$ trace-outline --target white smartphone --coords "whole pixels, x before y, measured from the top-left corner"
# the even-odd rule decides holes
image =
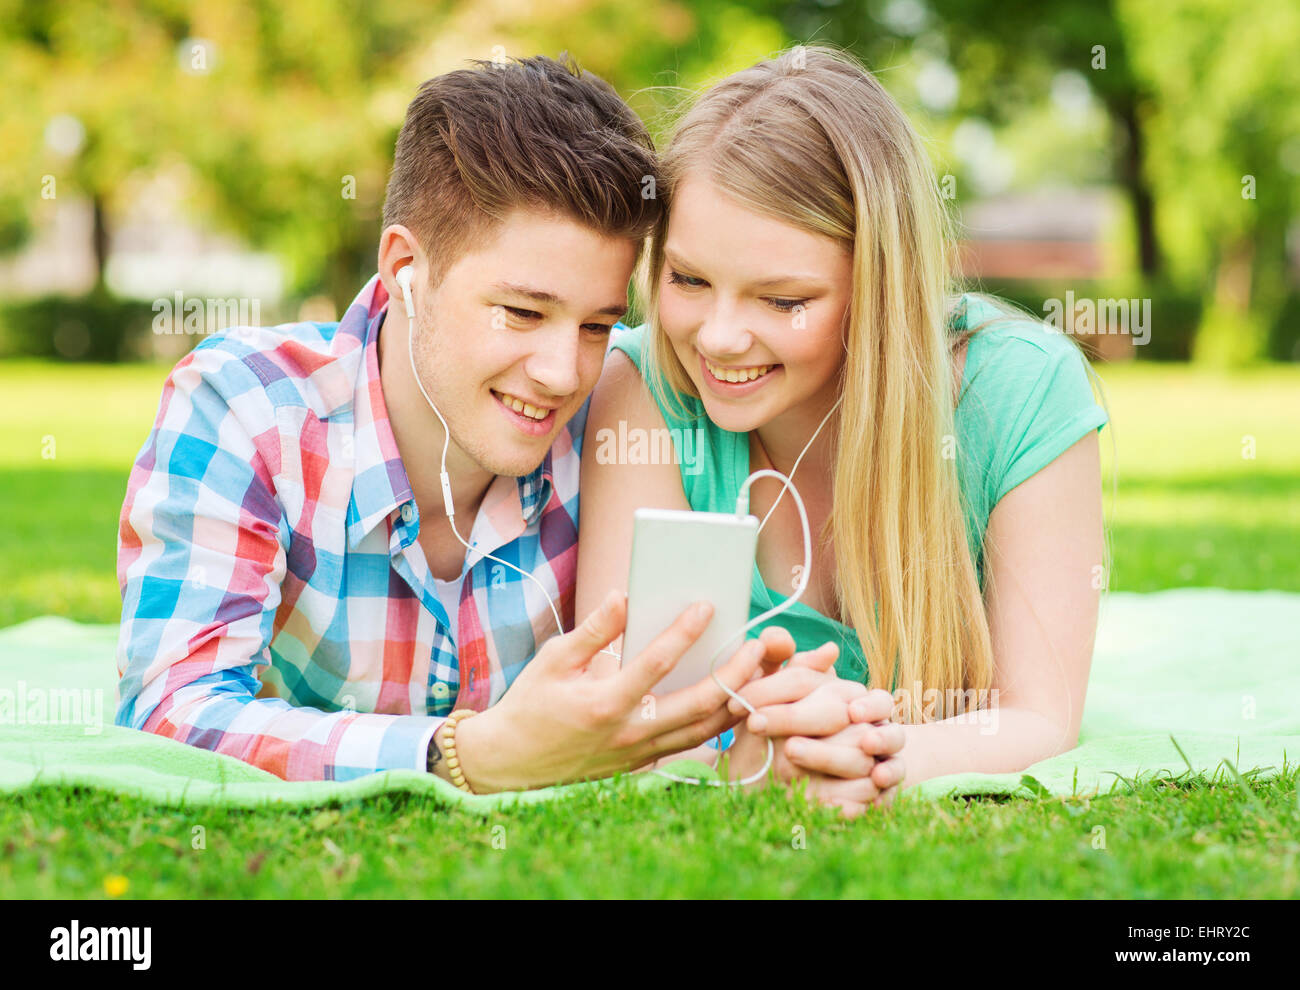
[[[715,611],[703,634],[651,692],[659,696],[690,686],[709,676],[711,658],[726,642],[732,644],[720,654],[714,669],[722,667],[745,641],[741,631],[749,619],[750,592],[758,532],[758,519],[752,515],[739,517],[734,514],[641,508],[636,510],[628,592],[628,616],[622,651],[625,663],[636,657],[692,603],[703,600],[711,602]]]

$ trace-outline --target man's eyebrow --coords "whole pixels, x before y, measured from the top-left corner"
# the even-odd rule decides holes
[[[748,287],[759,289],[767,287],[792,283],[812,283],[819,286],[824,282],[823,277],[812,273],[806,274],[784,274],[768,277],[751,283]],[[675,266],[697,271],[694,266],[679,256],[671,249],[666,247],[664,253],[665,259]]]
[[[563,306],[566,302],[553,293],[523,285],[505,282],[500,282],[492,285],[493,289],[526,297],[540,303]],[[629,304],[625,301],[613,303],[594,311],[599,314],[620,317],[626,313]]]
[[[563,301],[554,294],[549,292],[514,283],[500,282],[492,285],[493,289],[527,297],[541,303],[559,304]]]

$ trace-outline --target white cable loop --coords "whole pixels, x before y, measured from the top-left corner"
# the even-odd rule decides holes
[[[740,637],[759,624],[790,608],[802,595],[807,586],[811,569],[811,534],[804,504],[790,478],[772,469],[762,469],[750,474],[743,483],[736,504],[736,515],[744,517],[748,487],[761,477],[775,477],[783,482],[782,492],[789,488],[798,510],[803,530],[804,562],[792,595],[773,608],[752,619],[737,633],[723,643],[710,660],[709,673],[714,682],[731,698],[739,702],[750,715],[756,710],[748,701],[721,682],[714,671],[718,657]],[[677,782],[713,786],[742,786],[758,781],[765,776],[774,759],[774,746],[770,737],[767,737],[767,756],[763,767],[754,774],[739,781],[715,781],[681,777],[656,769],[650,772]]]
[[[760,524],[760,532],[788,488],[795,500],[803,530],[804,564],[792,595],[775,607],[750,620],[744,627],[721,645],[710,660],[709,675],[728,696],[737,701],[751,714],[756,711],[748,701],[721,682],[714,671],[719,656],[733,643],[757,625],[785,611],[798,601],[807,586],[811,569],[811,535],[804,504],[792,482],[792,477],[804,455],[840,403],[836,401],[796,460],[790,478],[772,469],[764,469],[751,473],[742,484],[736,503],[736,515],[744,517],[746,496],[750,485],[761,477],[775,477],[783,482],[781,493]],[[454,520],[454,507],[446,464],[450,438],[450,432],[447,423],[425,389],[415,364],[414,352],[415,318],[412,306],[408,311],[408,356],[413,376],[422,395],[441,423],[444,433],[440,472],[440,479],[446,514],[456,539],[470,552],[476,550],[460,536]],[[767,741],[767,758],[762,768],[756,773],[739,781],[715,781],[681,777],[657,770],[650,771],[669,780],[700,786],[743,786],[762,779],[773,762],[774,747],[770,736]],[[547,599],[560,634],[564,635],[564,628],[554,602],[546,588],[534,575],[506,561],[487,553],[479,551],[482,557],[502,564],[534,582]],[[621,655],[606,647],[600,651],[622,660]]]
[[[749,486],[760,477],[771,476],[782,480],[783,487],[758,527],[760,534],[788,488],[796,502],[803,530],[804,552],[804,565],[793,595],[779,605],[749,622],[738,635],[742,636],[757,624],[767,620],[787,609],[800,597],[806,588],[811,570],[811,549],[810,528],[803,503],[793,483],[793,477],[804,456],[842,401],[842,394],[831,407],[797,457],[788,477],[772,469],[764,469],[751,473],[742,485],[737,499],[736,514],[742,517],[745,513],[745,498]],[[764,766],[756,774],[737,782],[702,781],[695,778],[683,778],[657,770],[652,771],[660,776],[679,782],[698,785],[723,786],[729,785],[742,786],[762,778],[773,762],[774,748],[770,736],[767,740],[767,756]],[[756,711],[746,700],[726,687],[713,673],[718,654],[710,661],[710,676],[728,695],[740,702],[750,715]],[[735,641],[734,636],[725,643],[724,647]],[[720,748],[719,759],[723,756]]]

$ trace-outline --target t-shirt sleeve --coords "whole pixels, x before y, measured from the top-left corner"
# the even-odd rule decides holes
[[[621,351],[630,358],[640,372],[642,369],[642,360],[644,341],[644,327],[630,328],[618,322],[614,327],[606,353],[606,357],[615,350]]]
[[[674,391],[671,385],[653,374],[653,354],[648,352],[648,327],[643,324],[635,328],[617,330],[608,351],[621,350],[635,364],[664,419],[688,504],[697,511],[732,511],[739,483],[734,476],[748,464],[748,435],[730,433],[711,423],[699,397]],[[660,444],[650,444],[653,449],[663,449]]]
[[[1092,430],[1100,429],[1107,421],[1107,414],[1094,398],[1086,362],[1078,348],[1058,331],[1038,330],[1008,340],[1004,346],[1007,387],[1001,409],[1007,416],[991,474],[993,504],[1060,456]]]
[[[606,355],[615,350],[622,351],[633,363],[645,382],[668,427],[677,430],[693,428],[700,424],[704,412],[698,400],[672,391],[675,401],[667,399],[671,387],[664,383],[663,391],[654,387],[647,365],[653,358],[647,351],[649,346],[647,325],[643,324],[632,329],[617,325]]]

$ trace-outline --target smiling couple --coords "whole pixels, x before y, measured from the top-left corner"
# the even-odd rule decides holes
[[[954,771],[1014,771],[1076,745],[1096,622],[1102,538],[1097,432],[1105,421],[1077,347],[1058,332],[951,285],[947,220],[929,161],[903,113],[868,71],[835,50],[801,46],[722,80],[695,100],[660,156],[638,118],[607,84],[567,63],[539,57],[454,71],[425,82],[410,105],[397,143],[373,277],[337,324],[302,323],[210,337],[177,364],[165,384],[156,422],[133,467],[120,520],[118,572],[123,596],[117,722],[239,758],[290,780],[343,779],[395,768],[427,770],[479,794],[601,777],[683,755],[714,762],[727,743],[733,780],[762,769],[771,738],[776,782],[807,778],[809,793],[851,815],[888,802],[908,783]],[[787,474],[822,422],[796,476],[816,538],[806,596],[718,666],[718,678],[759,710],[750,716],[710,679],[658,699],[650,720],[642,698],[705,629],[709,609],[688,609],[643,653],[617,664],[601,653],[623,634],[633,515],[637,507],[730,511],[749,471],[771,466]],[[750,612],[757,616],[790,593],[804,547],[795,505],[769,480],[750,492],[750,511],[763,519]],[[596,457],[593,436],[616,430],[693,431],[703,468]],[[921,691],[959,699],[975,691],[998,707],[997,731],[958,703],[922,707]],[[619,327],[638,260],[646,324]]]

